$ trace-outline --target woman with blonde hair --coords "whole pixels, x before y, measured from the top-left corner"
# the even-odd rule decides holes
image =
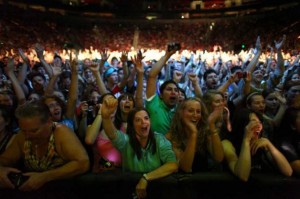
[[[204,103],[198,98],[188,98],[181,103],[177,109],[172,121],[170,131],[166,136],[171,142],[179,164],[179,168],[184,172],[189,172],[206,171],[210,169],[212,165],[209,165],[210,159],[211,158],[217,162],[221,162],[223,159],[223,151],[221,141],[217,129],[215,125],[215,121],[221,109],[216,109],[208,116]]]

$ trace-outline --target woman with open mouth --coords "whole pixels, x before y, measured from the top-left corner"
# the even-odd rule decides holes
[[[164,135],[151,131],[151,122],[149,114],[145,108],[136,108],[131,111],[128,116],[126,134],[123,133],[115,127],[114,123],[110,119],[111,115],[115,112],[119,102],[111,96],[106,96],[103,101],[101,112],[103,120],[103,127],[107,135],[114,145],[122,154],[122,167],[123,171],[144,173],[136,186],[135,192],[139,198],[144,198],[148,195],[146,190],[149,182],[167,176],[177,171],[178,167],[174,153],[170,142],[166,139]]]

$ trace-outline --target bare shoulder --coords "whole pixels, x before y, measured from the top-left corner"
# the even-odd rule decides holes
[[[25,137],[23,133],[19,131],[17,134],[13,135],[10,141],[11,142],[17,142],[19,144],[23,145],[25,141]]]
[[[74,131],[70,129],[70,128],[63,124],[55,123],[55,127],[54,132],[55,139],[63,140],[65,139],[69,139],[73,137],[75,138],[77,137]]]

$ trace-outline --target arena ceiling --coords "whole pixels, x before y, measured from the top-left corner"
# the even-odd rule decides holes
[[[266,13],[298,7],[300,4],[297,0],[204,0],[200,1],[182,0],[42,0],[0,0],[0,4],[9,6],[13,6],[26,9],[31,9],[48,12],[55,12],[64,15],[78,15],[86,17],[112,18],[116,18],[122,19],[126,18],[131,19],[187,19],[208,18],[212,18],[241,15],[246,15]]]

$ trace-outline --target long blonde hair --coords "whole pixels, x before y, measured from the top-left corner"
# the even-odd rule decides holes
[[[183,124],[183,117],[182,115],[184,110],[187,106],[188,103],[192,101],[198,101],[201,107],[201,120],[198,122],[197,127],[198,131],[197,144],[197,151],[205,152],[206,148],[206,133],[208,128],[207,121],[208,116],[207,111],[203,102],[198,98],[188,98],[181,102],[180,104],[177,108],[177,109],[173,117],[170,129],[170,134],[171,142],[177,145],[183,150],[185,149],[187,140],[187,135],[185,132],[186,130]]]

